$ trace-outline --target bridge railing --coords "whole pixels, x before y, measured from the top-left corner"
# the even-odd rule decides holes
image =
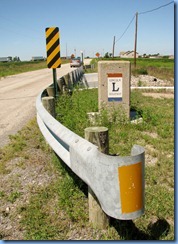
[[[136,145],[135,144],[131,150],[131,155],[123,157],[119,156],[112,156],[101,153],[96,146],[73,132],[64,126],[51,115],[43,106],[42,99],[45,93],[43,90],[38,96],[36,101],[37,121],[40,129],[44,137],[48,143],[55,152],[68,166],[75,173],[92,189],[98,200],[103,210],[107,215],[117,219],[124,219],[122,220],[134,219],[142,215],[144,211],[144,167],[145,155],[143,147]]]

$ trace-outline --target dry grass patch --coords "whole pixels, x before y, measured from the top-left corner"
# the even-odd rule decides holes
[[[150,93],[141,93],[145,96],[149,96],[154,98],[158,98],[162,99],[166,98],[170,99],[168,98],[174,98],[174,94],[172,93],[152,93],[148,92]]]

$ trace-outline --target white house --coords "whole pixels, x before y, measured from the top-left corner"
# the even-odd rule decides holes
[[[134,51],[129,51],[125,52],[120,52],[120,57],[123,58],[134,58]],[[137,59],[139,55],[136,51],[136,57]]]

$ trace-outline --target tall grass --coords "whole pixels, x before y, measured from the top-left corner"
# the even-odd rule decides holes
[[[140,75],[138,74],[149,75],[154,76],[161,79],[172,80],[174,80],[174,60],[168,59],[169,58],[156,59],[142,58],[138,58],[136,62],[136,69],[134,66],[134,61],[133,59],[129,59],[123,58],[125,59],[118,58],[110,59],[112,58],[106,59],[102,59],[94,59],[90,62],[94,65],[95,69],[89,71],[92,72],[97,72],[97,65],[98,61],[104,60],[107,61],[121,61],[119,60],[126,61],[130,61],[131,63],[131,71],[132,75]]]

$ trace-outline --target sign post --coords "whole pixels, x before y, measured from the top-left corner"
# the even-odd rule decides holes
[[[53,70],[53,76],[54,92],[56,98],[57,92],[57,79],[56,68],[60,68],[61,67],[60,52],[60,43],[59,32],[59,28],[57,27],[48,27],[50,28],[46,28],[46,41],[47,59],[47,64],[48,68],[52,68]]]
[[[55,99],[57,95],[57,74],[56,69],[53,69],[53,81],[54,89]]]

